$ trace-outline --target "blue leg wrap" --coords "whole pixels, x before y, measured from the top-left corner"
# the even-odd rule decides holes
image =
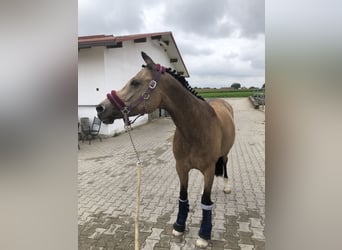
[[[206,240],[210,240],[211,239],[212,221],[212,209],[213,205],[208,206],[202,204],[202,221],[201,226],[199,232],[199,236],[204,239]]]
[[[174,229],[179,232],[184,232],[185,230],[185,223],[188,215],[189,209],[189,205],[188,200],[182,201],[184,200],[179,200],[179,207],[177,219],[173,226]]]

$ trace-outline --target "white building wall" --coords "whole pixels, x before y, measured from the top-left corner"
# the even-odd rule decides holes
[[[105,85],[104,57],[105,47],[93,47],[92,48],[80,50],[78,56],[78,105],[93,105],[97,103],[104,98],[101,92],[96,90],[96,88],[103,89]]]
[[[78,117],[89,117],[91,123],[96,113],[95,108],[106,96],[112,89],[119,90],[141,69],[141,66],[144,62],[141,56],[141,51],[146,52],[155,62],[167,67],[172,67],[170,63],[170,59],[162,46],[156,41],[147,38],[147,41],[143,43],[135,43],[132,41],[125,41],[122,48],[93,47],[88,49],[82,49],[79,51],[78,72],[79,81],[78,88],[78,104],[79,102],[78,113]],[[117,120],[111,125],[102,124],[100,134],[111,135],[123,131],[124,128],[122,120]],[[135,126],[148,122],[148,115],[139,118],[134,125]]]

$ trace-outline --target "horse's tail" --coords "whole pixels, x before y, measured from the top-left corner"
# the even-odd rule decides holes
[[[224,172],[225,163],[224,162],[223,157],[221,157],[217,160],[215,170],[215,175],[218,176],[223,176]]]

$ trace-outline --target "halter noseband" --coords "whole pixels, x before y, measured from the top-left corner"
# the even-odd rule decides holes
[[[128,126],[132,124],[135,120],[132,122],[129,120],[128,115],[131,111],[141,103],[149,99],[150,98],[150,94],[155,88],[156,87],[161,75],[162,74],[166,71],[165,67],[164,67],[157,63],[156,68],[157,72],[156,73],[151,81],[148,85],[148,87],[139,98],[127,106],[121,99],[117,94],[115,90],[112,90],[110,94],[108,92],[107,97],[113,106],[120,110],[123,115],[123,118],[125,126]],[[139,116],[146,114],[145,105],[143,111]]]

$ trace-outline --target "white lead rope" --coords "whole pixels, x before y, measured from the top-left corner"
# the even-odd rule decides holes
[[[136,204],[136,208],[135,225],[135,250],[139,250],[139,219],[140,201],[140,195],[141,177],[141,166],[142,168],[141,162],[137,162],[137,187]]]
[[[140,204],[140,199],[141,179],[141,172],[142,164],[140,160],[139,155],[134,144],[133,140],[131,136],[130,129],[131,131],[131,126],[129,125],[130,126],[125,126],[125,128],[129,135],[132,146],[136,155],[137,159],[138,160],[136,165],[137,167],[137,185],[136,204],[135,224],[135,250],[139,250],[139,224]]]

